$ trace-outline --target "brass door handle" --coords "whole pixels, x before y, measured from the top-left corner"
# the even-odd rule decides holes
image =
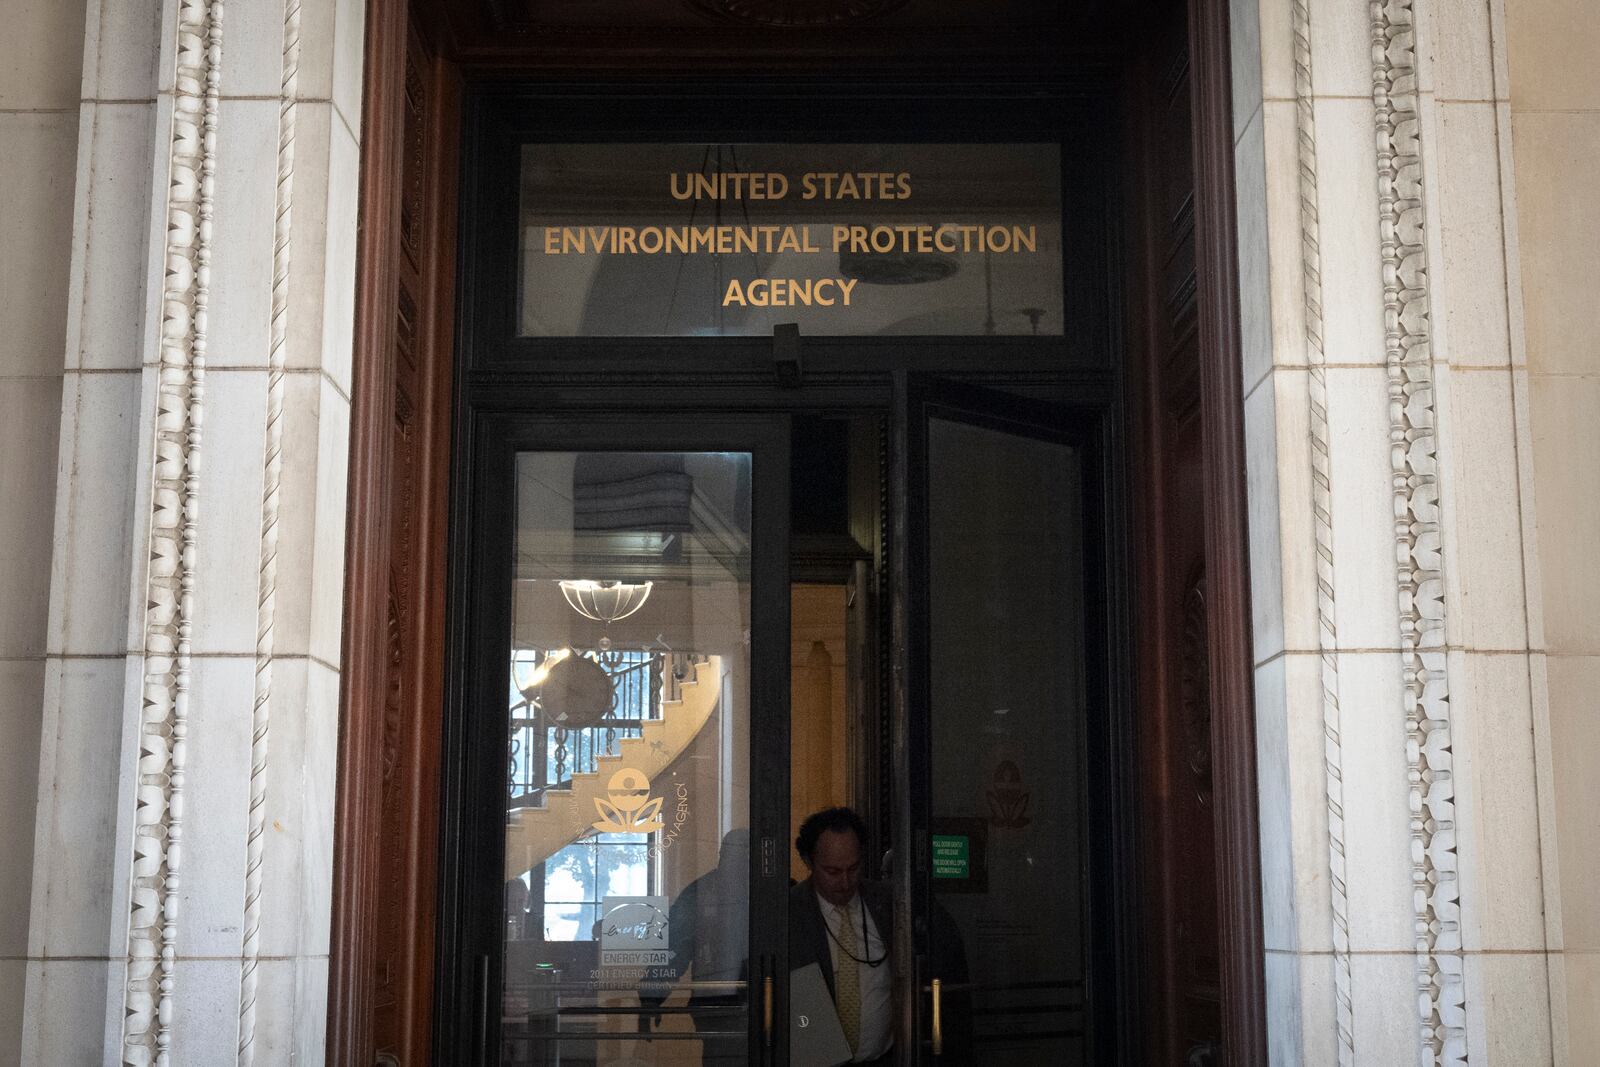
[[[942,981],[935,977],[931,982],[932,1010],[932,1055],[936,1057],[942,1056],[943,1037],[942,1030]]]
[[[766,1045],[770,1049],[773,1045],[774,986],[774,978],[769,974],[763,980],[763,1025]]]

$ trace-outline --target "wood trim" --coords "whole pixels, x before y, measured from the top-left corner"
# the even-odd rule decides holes
[[[340,700],[339,763],[335,802],[327,1048],[327,1064],[369,1067],[372,1057],[376,912],[370,905],[376,895],[378,803],[379,751],[375,738],[381,730],[386,676],[389,549],[386,523],[377,520],[388,513],[394,322],[398,278],[396,262],[400,207],[398,176],[403,128],[401,116],[406,32],[406,0],[368,0],[365,27],[353,361]]]
[[[370,1067],[381,1050],[412,1064],[427,1061],[431,1020],[437,849],[438,745],[443,669],[442,647],[454,308],[455,192],[460,86],[454,67],[426,48],[411,27],[407,0],[369,0],[365,47],[344,614],[326,1059],[329,1064]]]
[[[1230,26],[1227,0],[1189,0],[1189,34],[1193,87],[1196,255],[1207,582],[1213,765],[1220,918],[1224,1061],[1233,1064],[1267,1063],[1251,615],[1235,196]]]
[[[401,289],[416,312],[414,348],[410,362],[397,350],[397,387],[392,425],[396,454],[388,528],[391,537],[390,616],[399,626],[391,641],[381,758],[382,774],[380,897],[374,904],[380,923],[374,1043],[377,1051],[395,1055],[403,1065],[427,1062],[433,1023],[441,738],[444,707],[446,590],[454,362],[456,197],[461,86],[456,70],[412,31],[408,51],[408,110],[413,127],[407,138],[404,188],[416,214],[411,227],[402,229]]]
[[[1126,465],[1136,490],[1129,499],[1132,516],[1131,558],[1143,561],[1136,574],[1134,645],[1135,768],[1134,807],[1138,819],[1137,866],[1138,931],[1136,987],[1140,1025],[1129,1035],[1131,1058],[1145,1062],[1173,1062],[1175,995],[1170,963],[1176,956],[1169,898],[1174,879],[1169,868],[1170,843],[1163,792],[1168,741],[1166,722],[1175,713],[1169,700],[1163,650],[1169,646],[1172,621],[1161,596],[1172,564],[1167,559],[1172,532],[1168,488],[1166,420],[1162,418],[1166,329],[1161,282],[1169,239],[1163,233],[1160,188],[1155,175],[1161,159],[1156,129],[1163,100],[1160,65],[1153,42],[1147,41],[1127,72],[1124,121],[1128,134],[1127,270],[1129,295],[1125,399],[1129,427]],[[1151,25],[1162,16],[1152,11]]]

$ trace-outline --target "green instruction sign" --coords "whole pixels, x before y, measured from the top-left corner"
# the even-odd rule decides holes
[[[932,861],[934,878],[951,879],[967,879],[971,876],[970,840],[968,836],[945,835],[932,835]]]

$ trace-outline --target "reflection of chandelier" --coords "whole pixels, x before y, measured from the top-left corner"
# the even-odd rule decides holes
[[[558,583],[569,606],[588,619],[605,624],[609,624],[628,617],[642,608],[652,592],[653,582],[627,583],[615,581],[563,580]]]

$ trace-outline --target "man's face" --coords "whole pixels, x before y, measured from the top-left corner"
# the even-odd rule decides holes
[[[851,830],[835,831],[829,830],[821,833],[811,858],[812,880],[817,893],[825,900],[836,906],[844,906],[855,896],[860,877],[861,843]]]

